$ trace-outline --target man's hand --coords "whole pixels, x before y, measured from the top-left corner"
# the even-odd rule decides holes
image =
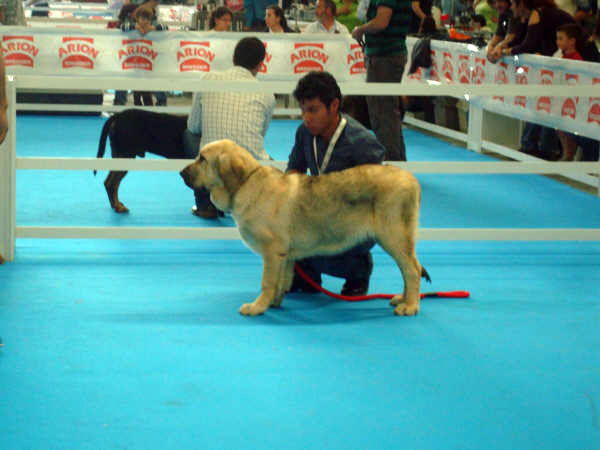
[[[363,39],[365,33],[364,26],[358,26],[353,29],[352,33],[352,37],[357,41],[360,43],[365,40]]]

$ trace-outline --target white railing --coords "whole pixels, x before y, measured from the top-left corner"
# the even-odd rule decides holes
[[[20,76],[16,79],[9,78],[7,85],[10,130],[6,141],[0,148],[0,253],[9,261],[14,259],[16,238],[89,238],[140,239],[240,239],[237,228],[143,227],[64,227],[20,226],[15,223],[16,200],[15,189],[16,170],[131,170],[180,171],[189,160],[152,160],[73,158],[17,158],[15,137],[16,109],[31,109],[35,106],[16,105],[16,89],[90,90],[90,78],[58,77],[49,84],[48,77]],[[560,174],[584,179],[593,185],[597,185],[600,173],[600,162],[547,162],[523,155],[522,162],[410,162],[394,163],[415,173]],[[590,95],[590,87],[574,86],[566,93],[557,86],[533,85],[526,86],[470,85],[420,85],[339,83],[345,95],[450,95],[454,96],[503,95],[550,95],[557,96]],[[418,239],[433,240],[600,240],[600,228],[548,228],[536,229],[456,228],[421,228]],[[134,81],[136,90],[223,91],[255,91],[277,93],[290,93],[295,87],[296,82],[263,82],[259,83],[229,82],[225,85],[218,82],[204,81],[200,84],[189,80],[165,79],[93,78],[93,87],[98,90],[131,88]],[[471,150],[478,151],[487,148],[500,153],[512,151],[481,139],[482,109],[470,104],[468,133],[450,132],[451,137],[462,139]],[[46,110],[56,109],[89,110],[79,105],[36,105],[35,108]],[[410,118],[407,122],[447,135],[444,128]],[[93,110],[120,110],[124,107],[95,106]],[[272,162],[282,168],[285,162]],[[160,111],[170,111],[174,108],[161,108]]]

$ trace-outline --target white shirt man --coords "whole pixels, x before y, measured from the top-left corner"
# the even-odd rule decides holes
[[[346,26],[335,20],[336,6],[333,0],[318,0],[315,10],[316,21],[308,25],[303,31],[303,33],[321,33],[344,34],[349,34],[349,31]]]
[[[227,138],[232,140],[249,151],[257,159],[271,159],[264,149],[264,140],[275,106],[275,100],[273,94],[269,94],[246,92],[201,92],[194,94],[191,112],[188,118],[188,129],[193,133],[202,134],[200,148],[211,142]],[[250,70],[240,66],[235,66],[223,72],[211,72],[205,75],[204,80],[239,81],[244,80],[258,82]]]
[[[190,158],[195,158],[199,150],[208,143],[223,139],[230,139],[247,150],[258,160],[271,159],[264,149],[264,140],[275,106],[275,95],[252,92],[221,92],[199,92],[194,95],[191,112],[188,118],[187,129],[184,135],[184,150]],[[255,37],[245,37],[238,42],[234,50],[233,60],[234,66],[223,72],[209,72],[202,80],[237,81],[259,82],[255,78],[266,56],[264,43]],[[220,213],[210,200],[210,192],[205,188],[194,190],[196,204],[192,209],[193,214],[204,219],[217,219]],[[200,145],[198,145],[198,136],[201,132]]]

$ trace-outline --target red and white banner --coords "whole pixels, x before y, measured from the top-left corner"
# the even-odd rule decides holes
[[[504,58],[495,65],[486,59],[485,52],[472,45],[440,41],[432,41],[432,67],[405,78],[405,83],[423,83],[429,81],[435,81],[445,84],[467,83],[476,84],[518,84],[522,85],[535,84],[543,84],[555,86],[590,86],[590,97],[556,97],[546,96],[536,97],[514,96],[499,96],[471,99],[486,109],[506,115],[595,138],[600,138],[600,64],[531,55],[521,55],[517,58]],[[410,37],[407,41],[409,52],[415,40]]]
[[[115,30],[48,29],[14,27],[2,27],[0,31],[7,73],[14,74],[104,76],[152,76],[161,77],[168,76],[197,77],[213,70],[224,70],[232,66],[234,45],[240,39],[241,33],[189,32],[154,32],[142,37],[137,31],[125,33]],[[323,70],[331,72],[340,81],[347,81],[352,79],[365,80],[364,56],[359,45],[349,37],[324,34],[315,39],[315,35],[258,33],[257,36],[266,44],[267,56],[258,78],[281,81],[293,80],[312,70]]]
[[[240,33],[190,32],[154,32],[142,37],[137,31],[123,33],[118,30],[48,29],[20,27],[1,27],[1,43],[7,74],[63,75],[92,76],[170,77],[200,78],[207,72],[231,68],[235,43],[244,35]],[[504,59],[496,64],[490,63],[485,57],[485,52],[472,45],[432,40],[432,67],[404,78],[405,83],[421,83],[433,80],[445,84],[534,84],[590,86],[590,97],[544,97],[498,96],[475,99],[485,109],[592,137],[600,136],[600,64],[528,55]],[[310,70],[323,70],[332,73],[339,82],[365,80],[365,64],[362,49],[348,34],[319,35],[256,33],[264,43],[267,56],[258,76],[261,80],[294,81]],[[409,54],[416,39],[407,38]]]

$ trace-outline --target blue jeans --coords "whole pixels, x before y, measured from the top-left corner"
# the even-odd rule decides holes
[[[372,259],[370,255],[370,250],[375,244],[375,240],[369,240],[344,252],[336,255],[328,256],[319,256],[304,259],[298,262],[311,278],[318,278],[320,274],[326,274],[348,280],[369,280],[372,270]]]
[[[113,105],[117,106],[118,105],[125,105],[127,102],[127,96],[128,92],[126,91],[117,90],[116,92],[115,90],[115,97],[114,95]]]
[[[556,132],[554,129],[533,123],[527,122],[525,125],[521,139],[521,150],[530,153],[538,153],[544,157],[551,157],[554,150],[558,149],[560,145]]]
[[[154,93],[156,100],[156,106],[167,106],[167,97],[166,92],[158,91],[154,92]]]

